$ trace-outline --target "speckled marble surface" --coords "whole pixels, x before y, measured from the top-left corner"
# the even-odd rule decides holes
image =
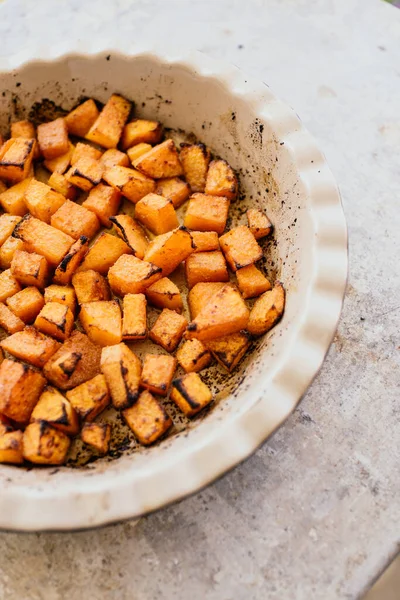
[[[120,39],[172,39],[232,62],[264,80],[295,109],[318,140],[340,184],[349,225],[351,267],[347,298],[338,333],[321,373],[293,416],[250,460],[201,493],[134,524],[128,523],[85,533],[22,535],[0,533],[0,597],[4,600],[71,600],[181,598],[220,600],[352,599],[359,598],[400,547],[400,476],[399,369],[400,281],[398,259],[400,254],[398,201],[400,185],[400,10],[377,0],[226,0],[196,2],[143,0],[102,3],[87,1],[83,13],[80,0],[52,1],[6,0],[0,4],[0,34],[2,54],[14,53],[32,36],[47,45],[91,35],[108,45],[116,30]]]

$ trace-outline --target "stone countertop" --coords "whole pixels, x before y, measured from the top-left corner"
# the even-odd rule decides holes
[[[96,36],[106,44],[117,32],[119,39],[171,39],[232,62],[268,83],[283,100],[289,101],[318,140],[340,185],[349,226],[351,267],[347,298],[339,330],[322,370],[297,410],[278,432],[245,463],[197,495],[141,520],[135,528],[131,522],[94,531],[70,534],[0,535],[0,597],[4,600],[118,599],[267,600],[358,598],[399,549],[400,433],[399,419],[400,231],[399,191],[400,187],[400,11],[379,0],[208,0],[197,2],[144,0],[107,2],[4,0],[0,5],[0,34],[2,54],[17,52],[26,39],[40,39],[42,44],[57,44],[62,39]]]

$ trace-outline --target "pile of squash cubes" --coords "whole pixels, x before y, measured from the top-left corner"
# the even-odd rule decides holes
[[[72,437],[80,434],[82,440],[100,454],[108,452],[112,426],[95,419],[110,403],[121,413],[140,444],[153,444],[173,425],[160,399],[169,395],[186,417],[194,416],[212,401],[212,393],[198,373],[215,359],[230,373],[246,353],[252,337],[264,334],[277,322],[284,310],[285,294],[281,283],[272,284],[255,265],[263,256],[257,240],[270,234],[272,226],[267,216],[255,208],[247,212],[248,223],[225,232],[230,204],[237,197],[238,185],[234,170],[222,159],[211,160],[210,151],[202,144],[181,144],[179,150],[171,139],[165,139],[161,123],[131,117],[132,103],[115,93],[100,110],[93,99],[86,100],[66,116],[35,126],[29,121],[12,122],[10,139],[0,142],[0,203],[5,212],[0,215],[0,325],[6,334],[0,343],[0,462],[19,464],[26,462],[46,465],[65,464]],[[184,317],[181,291],[169,276],[184,262],[191,322]],[[134,342],[148,337],[167,352],[146,354],[142,362],[132,349]],[[147,303],[162,310],[148,333]],[[47,184],[35,177],[35,167],[42,164],[49,174]],[[120,211],[127,199],[134,207],[134,217]],[[188,202],[182,226],[175,209]],[[178,363],[186,374],[173,379]],[[257,298],[251,310],[246,304],[247,298]],[[237,278],[230,282],[229,269]]]

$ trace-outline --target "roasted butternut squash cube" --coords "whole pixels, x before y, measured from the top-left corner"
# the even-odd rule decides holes
[[[146,354],[143,361],[143,366],[140,385],[151,392],[166,397],[170,386],[176,369],[177,363],[176,359],[172,356],[166,355]]]
[[[85,136],[85,138],[106,148],[116,148],[121,137],[124,126],[127,121],[132,107],[131,103],[120,95],[113,94],[109,99],[103,108],[100,114]]]
[[[35,179],[32,179],[25,193],[25,203],[32,216],[37,218],[49,224],[51,218],[66,201],[66,198],[61,194],[51,189],[51,187]]]
[[[222,234],[225,229],[229,211],[230,201],[224,197],[216,197],[203,194],[193,194],[190,199],[184,220],[184,226],[192,230],[205,231],[213,231]]]
[[[131,407],[123,411],[123,416],[127,424],[132,431],[139,442],[144,445],[150,445],[159,439],[172,425],[172,421],[161,404],[149,391],[145,390],[140,395],[136,403]]]
[[[161,141],[163,130],[162,126],[159,122],[140,119],[135,119],[124,126],[121,142],[121,147],[125,150],[140,143],[157,144]]]
[[[2,340],[0,344],[3,349],[10,354],[21,360],[39,368],[42,368],[58,350],[60,346],[58,342],[38,331],[35,327],[27,326],[21,331],[15,333]]]
[[[68,285],[70,282],[76,270],[79,266],[85,255],[88,249],[88,238],[82,235],[70,248],[70,249],[56,268],[53,280],[55,284],[64,285]]]
[[[247,328],[252,335],[259,336],[264,334],[272,328],[279,321],[283,314],[285,305],[285,291],[281,282],[277,281],[271,291],[267,291],[256,300],[252,309],[251,310]]]
[[[103,225],[108,228],[112,226],[112,223],[109,218],[117,214],[119,208],[121,197],[121,193],[117,190],[107,185],[101,183],[90,190],[87,199],[83,202],[82,207],[94,213]]]
[[[189,197],[191,192],[188,183],[177,177],[171,177],[158,180],[155,192],[160,195],[171,200],[175,208],[179,208]]]
[[[189,232],[184,228],[181,227],[173,231],[159,236],[150,242],[143,259],[152,263],[162,269],[162,276],[165,277],[172,273],[194,250],[194,246],[192,238]]]
[[[49,266],[45,258],[39,254],[26,252],[25,250],[17,250],[14,254],[11,264],[11,273],[22,285],[29,286],[34,286],[40,288],[44,288],[49,277]]]
[[[188,339],[198,338],[202,341],[207,341],[245,329],[249,320],[249,311],[239,292],[232,285],[225,285],[202,309],[188,326],[186,334]]]
[[[150,331],[149,336],[153,341],[161,346],[168,352],[173,352],[178,345],[187,326],[187,321],[185,317],[172,310],[165,308],[160,314]]]
[[[191,235],[196,248],[194,252],[206,252],[215,251],[220,249],[219,244],[218,234],[213,231],[204,232],[200,231],[191,231]]]
[[[216,359],[219,364],[229,372],[233,371],[239,363],[250,346],[251,338],[250,334],[246,331],[242,331],[209,341],[205,344]]]
[[[145,289],[161,278],[161,269],[150,262],[142,261],[134,256],[122,255],[109,270],[108,275],[108,280],[112,290],[117,295],[122,296],[129,293],[134,294],[144,293]]]
[[[222,282],[209,282],[207,283],[198,283],[189,291],[188,296],[188,301],[191,318],[194,320],[199,313],[213,298],[226,284]]]
[[[88,251],[83,261],[77,270],[81,271],[94,270],[102,274],[106,274],[110,268],[115,264],[117,260],[125,254],[131,254],[131,250],[125,242],[119,238],[110,234],[103,232],[95,241]]]
[[[211,361],[211,354],[203,344],[197,339],[185,341],[181,347],[177,350],[176,357],[179,364],[186,373],[194,372],[198,372],[207,367]]]
[[[271,289],[271,285],[269,281],[261,271],[253,264],[236,271],[238,286],[242,294],[245,299],[259,296],[266,291]]]
[[[168,308],[177,312],[182,312],[183,306],[182,296],[179,289],[174,282],[169,279],[164,277],[145,290],[145,293],[149,303],[158,308]]]
[[[134,146],[133,146],[127,150],[127,155],[130,162],[134,167],[137,159],[144,154],[148,152],[152,148],[151,144],[144,143],[140,143]]]
[[[91,422],[110,404],[110,394],[105,377],[100,373],[89,380],[66,392],[66,395],[73,408],[82,420]]]
[[[66,153],[56,157],[57,158],[48,159],[44,161],[44,166],[52,173],[64,174],[67,170],[71,163],[72,158],[75,148],[73,144],[69,142],[69,147]]]
[[[254,236],[257,240],[267,236],[272,232],[273,226],[271,222],[267,216],[261,210],[255,209],[249,209],[246,214],[247,214],[248,226]]]
[[[81,323],[85,331],[91,340],[101,346],[106,346],[120,343],[122,339],[122,324],[121,311],[118,302],[114,301],[99,301],[81,304],[80,319]]]
[[[193,144],[182,143],[181,146],[180,158],[183,168],[185,178],[193,192],[204,192],[205,188],[207,173],[211,155],[209,151],[204,144],[200,143],[191,145]]]
[[[88,99],[66,115],[65,120],[69,134],[79,137],[85,137],[99,116],[99,112],[93,99]]]
[[[91,302],[111,300],[111,292],[107,280],[100,274],[93,270],[89,270],[76,273],[73,275],[72,282],[79,304]]]
[[[103,164],[104,168],[109,168],[115,166],[119,166],[130,167],[130,162],[129,157],[125,153],[118,150],[114,148],[105,151],[100,158],[100,162]]]
[[[0,179],[17,183],[28,177],[30,172],[35,148],[35,139],[11,138],[0,147]]]
[[[103,178],[109,185],[118,190],[129,200],[134,203],[136,203],[142,198],[149,193],[154,192],[155,186],[154,180],[144,175],[137,170],[121,166],[116,166],[106,169],[103,175]]]
[[[145,339],[147,336],[147,306],[146,297],[142,294],[126,294],[123,299],[123,309],[122,332],[122,336],[123,340],[136,340]]]
[[[139,388],[141,372],[141,363],[139,358],[123,343],[103,348],[101,359],[101,369],[106,379],[111,395],[113,405],[116,409],[121,410],[128,408],[136,402],[139,396]]]
[[[46,381],[42,374],[26,365],[6,359],[0,364],[0,412],[7,417],[21,424],[27,423],[45,385]]]
[[[11,215],[17,215],[21,217],[25,215],[27,211],[27,207],[25,201],[25,192],[32,179],[31,177],[27,177],[27,178],[5,190],[1,191],[0,196],[0,203],[4,210]]]
[[[100,223],[96,216],[93,212],[82,206],[64,198],[64,204],[51,216],[51,225],[69,235],[76,240],[83,236],[90,238],[94,237],[100,228]]]
[[[114,217],[110,217],[110,221],[114,224],[114,229],[118,236],[125,241],[132,251],[135,256],[140,259],[143,259],[149,243],[141,226],[129,215],[123,214],[119,214]]]
[[[225,260],[223,254],[219,251],[215,251],[211,252],[200,252],[191,254],[187,259],[185,265],[185,270],[186,278],[189,289],[190,289],[199,282],[225,282],[229,281],[229,276]]]
[[[12,235],[17,238],[23,240],[26,251],[37,253],[43,256],[50,264],[55,266],[59,264],[66,255],[74,242],[72,237],[41,221],[27,214],[15,227]]]
[[[238,226],[220,237],[220,246],[230,267],[234,272],[242,268],[254,263],[262,258],[263,253],[254,236],[248,227],[244,226]]]
[[[205,193],[210,195],[226,197],[230,200],[235,199],[238,189],[238,183],[237,178],[233,170],[225,160],[220,159],[218,160],[214,160],[210,163],[206,180]]]
[[[38,315],[35,320],[34,325],[38,330],[58,340],[63,341],[69,337],[72,331],[74,324],[74,315],[70,308],[64,304],[60,304],[59,302],[47,302]]]
[[[0,248],[0,269],[9,269],[14,255],[17,250],[24,250],[24,245],[23,241],[16,238],[10,236],[3,244]]]
[[[0,463],[17,464],[23,464],[22,444],[23,432],[18,430],[16,431],[8,431],[0,436]]]
[[[55,386],[63,390],[73,388],[94,377],[100,372],[100,364],[101,348],[95,344],[92,343],[88,337],[76,329],[51,358],[46,363],[44,367],[43,372],[47,379]]]
[[[211,403],[213,398],[211,392],[197,373],[192,372],[172,381],[172,389],[170,397],[180,409],[187,417],[191,417],[195,415]]]
[[[35,139],[33,159],[36,159],[40,157],[40,150],[38,144],[36,140],[36,129],[33,123],[27,120],[24,120],[11,123],[10,131],[11,135],[10,137],[14,138]]]
[[[0,217],[0,245],[4,244],[4,243],[9,237],[13,232],[17,224],[21,221],[21,217],[7,214],[2,214]]]
[[[81,438],[84,443],[90,446],[100,454],[105,455],[109,450],[111,435],[111,425],[103,423],[85,423],[81,432]]]
[[[48,180],[48,185],[57,192],[61,194],[66,198],[70,200],[74,200],[77,195],[77,188],[67,181],[66,177],[64,175],[54,171]],[[1,196],[0,201],[1,203]]]
[[[8,269],[0,273],[0,302],[3,302],[21,290],[21,286],[19,282],[14,278],[11,272],[11,269]]]
[[[24,432],[22,441],[23,457],[30,462],[35,464],[52,465],[59,465],[64,464],[71,442],[69,437],[61,431],[43,421],[29,424],[26,428]]]
[[[76,296],[74,288],[70,286],[61,286],[53,284],[45,288],[44,293],[44,299],[45,303],[52,302],[56,302],[68,306],[73,313],[75,313],[76,307]]]
[[[97,160],[90,157],[82,157],[70,168],[66,174],[66,178],[68,182],[86,192],[90,191],[93,187],[98,185],[101,181],[104,169],[103,165]]]
[[[71,158],[71,166],[75,165],[80,159],[85,158],[90,158],[95,160],[99,160],[102,156],[102,152],[94,147],[86,143],[78,142],[73,150]]]
[[[156,179],[179,176],[183,174],[183,170],[180,161],[178,152],[172,139],[168,139],[163,142],[155,146],[150,150],[135,161],[135,168],[149,177]]]
[[[42,393],[31,415],[30,422],[44,422],[50,425],[56,429],[63,432],[68,435],[76,435],[79,430],[79,420],[77,414],[68,400],[55,388],[51,386],[47,386]]]
[[[32,323],[44,305],[44,298],[37,288],[33,286],[29,286],[7,299],[6,302],[7,306],[11,309],[14,314],[26,323]]]
[[[52,159],[67,153],[69,149],[69,142],[67,126],[64,118],[58,118],[53,121],[40,124],[37,129],[37,137],[40,150],[45,159]]]
[[[153,193],[150,193],[141,199],[135,206],[135,218],[154,234],[159,235],[166,233],[178,227],[179,225],[178,219],[172,202],[168,199]]]
[[[24,322],[18,317],[4,304],[0,303],[0,327],[1,327],[10,334],[20,331],[24,328]]]

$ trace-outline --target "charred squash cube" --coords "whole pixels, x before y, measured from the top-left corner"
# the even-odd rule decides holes
[[[0,179],[17,183],[28,177],[30,172],[35,148],[35,139],[11,138],[0,147]]]
[[[144,154],[151,150],[152,148],[151,144],[145,143],[140,143],[132,147],[127,150],[127,155],[129,160],[133,167],[134,166],[135,166],[136,161]]]
[[[231,269],[235,271],[254,263],[262,258],[262,250],[248,227],[244,226],[239,226],[229,231],[220,238],[220,246]]]
[[[78,270],[81,271],[94,270],[102,274],[106,274],[108,271],[123,254],[131,254],[131,250],[125,242],[117,237],[107,233],[103,232],[95,241],[88,251]]]
[[[103,165],[105,169],[115,166],[120,166],[129,167],[130,161],[128,157],[125,153],[118,150],[114,148],[105,151],[102,156],[100,160]]]
[[[43,371],[45,376],[55,386],[63,390],[73,388],[94,377],[100,372],[100,366],[101,348],[97,345],[92,343],[88,337],[79,331],[75,330],[50,359],[45,363]]]
[[[53,190],[47,185],[35,179],[32,179],[25,193],[25,202],[28,209],[32,216],[38,218],[46,223],[50,223],[51,216],[66,202],[66,198],[61,194]]]
[[[141,372],[141,363],[139,358],[123,343],[103,348],[101,359],[101,369],[106,379],[111,395],[113,406],[117,409],[122,410],[130,407],[136,402],[139,396],[139,388]]]
[[[76,273],[75,274],[72,279],[72,284],[74,288],[79,304],[100,301],[106,301],[111,299],[111,292],[107,280],[97,272],[93,270],[89,270]]]
[[[110,393],[104,375],[98,374],[93,378],[66,392],[66,395],[73,408],[82,420],[91,422],[109,405],[110,399]]]
[[[194,245],[190,233],[184,228],[178,228],[178,229],[156,237],[155,239],[151,241],[145,253],[144,260],[152,263],[162,269],[162,277],[167,276],[175,270],[181,262],[185,261],[190,254],[194,251]]]
[[[211,361],[211,354],[203,344],[199,340],[193,339],[185,342],[178,350],[176,354],[177,361],[186,373],[194,372],[198,372],[207,367]]]
[[[63,118],[59,118],[53,121],[41,124],[37,127],[37,136],[40,150],[45,159],[52,159],[67,153],[69,149],[69,142],[67,126],[65,121]]]
[[[97,160],[90,157],[82,157],[72,166],[66,174],[66,178],[68,182],[86,192],[90,191],[93,187],[98,185],[101,181],[104,169],[103,165]]]
[[[15,333],[2,340],[0,343],[1,347],[10,354],[36,367],[41,368],[47,363],[60,347],[58,342],[38,331],[35,327],[27,326],[21,331]]]
[[[218,234],[213,231],[204,232],[200,231],[191,231],[191,235],[194,243],[196,247],[195,252],[205,252],[216,251],[220,249],[219,244]]]
[[[4,330],[10,334],[20,331],[24,328],[24,322],[18,317],[4,304],[0,303],[0,325]]]
[[[216,197],[203,194],[193,194],[190,199],[186,214],[184,220],[185,227],[193,230],[204,231],[213,231],[222,234],[225,229],[229,211],[230,201],[224,197]]]
[[[221,366],[229,372],[233,371],[241,360],[249,348],[251,339],[249,333],[245,331],[242,331],[209,341],[206,344],[208,348]]]
[[[72,158],[75,148],[72,143],[69,143],[69,147],[67,152],[55,158],[49,159],[44,160],[44,166],[52,173],[64,174],[67,170],[71,163]]]
[[[80,320],[83,327],[89,338],[95,343],[101,346],[106,346],[120,343],[122,339],[122,326],[121,311],[118,302],[114,301],[100,301],[85,303],[81,305]]]
[[[182,312],[183,306],[182,296],[179,289],[174,282],[169,279],[164,277],[146,289],[145,293],[149,303],[158,308],[168,308],[177,312]]]
[[[140,395],[136,403],[131,407],[123,411],[123,416],[127,424],[132,431],[139,442],[144,445],[150,445],[159,439],[172,425],[172,421],[159,401],[151,395],[149,391],[145,390]]]
[[[187,326],[187,321],[185,317],[172,310],[165,308],[160,314],[150,331],[149,336],[153,341],[161,346],[168,352],[173,352],[178,345]]]
[[[238,286],[244,299],[251,298],[258,296],[266,291],[271,289],[271,285],[269,281],[259,269],[253,264],[238,270],[236,274],[238,282]]]
[[[147,389],[151,392],[163,396],[167,396],[168,391],[177,366],[176,360],[173,356],[165,355],[146,354],[144,358],[141,379],[141,386]]]
[[[109,99],[103,108],[100,114],[85,136],[88,140],[96,143],[105,148],[116,148],[120,139],[124,126],[129,116],[131,109],[131,103],[120,95],[113,94]]]
[[[161,141],[163,131],[161,124],[155,121],[151,121],[142,119],[135,119],[124,126],[121,142],[121,147],[125,150],[140,143],[157,144]]]
[[[73,313],[75,313],[76,307],[76,296],[74,288],[70,286],[61,286],[53,284],[45,288],[44,293],[44,299],[46,303],[51,302],[56,302],[68,306]]]
[[[214,251],[212,252],[200,252],[191,254],[187,259],[185,265],[185,270],[186,278],[189,289],[199,282],[225,282],[229,281],[229,276],[225,260],[223,254],[219,251]]]
[[[33,286],[40,288],[44,288],[49,276],[49,266],[44,256],[34,253],[30,253],[23,250],[17,250],[14,255],[11,265],[11,273],[22,285]]]
[[[0,463],[17,464],[23,464],[22,444],[23,432],[18,430],[16,431],[8,431],[0,436]]]
[[[99,114],[96,104],[93,99],[89,99],[84,102],[71,111],[65,118],[65,120],[69,134],[79,137],[85,137],[88,132],[98,118]]]
[[[149,193],[154,192],[155,186],[154,180],[134,169],[121,166],[114,166],[105,170],[103,177],[104,180],[111,186],[122,193],[127,199],[134,203],[136,203],[142,198]]]
[[[4,244],[4,243],[14,231],[15,227],[22,219],[18,216],[8,215],[3,213],[0,217],[0,245]]]
[[[44,298],[37,288],[33,286],[29,286],[7,299],[6,304],[16,316],[26,323],[32,323],[44,305]]]
[[[0,248],[0,269],[9,269],[14,255],[17,250],[24,250],[24,245],[23,241],[10,236],[3,244]]]
[[[183,168],[185,178],[193,192],[204,192],[205,188],[207,172],[210,160],[210,152],[204,144],[189,144],[183,143],[181,146],[180,158]]]
[[[34,324],[37,329],[43,333],[51,336],[58,340],[63,341],[69,337],[72,331],[74,324],[74,315],[70,308],[64,304],[61,304],[57,302],[47,302],[44,306],[36,318]]]
[[[50,264],[55,266],[59,264],[70,249],[74,241],[72,237],[37,219],[28,214],[17,224],[12,235],[24,242],[25,247],[28,252],[34,252],[43,256]]]
[[[0,273],[0,302],[3,302],[20,291],[21,291],[21,286],[17,280],[13,276],[10,268]]]
[[[114,224],[114,228],[118,236],[125,241],[132,251],[135,256],[140,259],[143,259],[149,243],[142,228],[130,215],[124,214],[119,214],[114,217],[110,217],[110,221]]]
[[[214,160],[210,163],[206,180],[205,193],[216,196],[222,196],[232,200],[236,197],[238,189],[238,182],[235,174],[233,170],[225,160],[220,159],[218,160]]]
[[[212,400],[212,394],[208,387],[206,386],[197,373],[192,372],[172,381],[172,389],[170,397],[180,409],[187,417],[191,417],[195,415],[208,405]]]
[[[89,158],[93,159],[97,161],[102,157],[102,152],[91,145],[80,142],[78,142],[75,147],[72,153],[71,160],[71,166],[75,165],[80,159],[85,158]]]
[[[83,202],[82,207],[94,213],[103,225],[108,228],[112,226],[112,223],[109,218],[117,214],[121,198],[121,193],[117,190],[107,185],[100,183],[90,191],[87,199]]]
[[[29,424],[24,431],[22,443],[24,458],[30,462],[35,464],[52,465],[60,465],[64,463],[71,443],[69,437],[61,431],[42,421]]]
[[[42,393],[31,415],[30,422],[44,422],[50,425],[56,429],[63,432],[68,435],[76,435],[79,430],[79,421],[78,416],[68,400],[54,387],[47,386]]]
[[[183,174],[183,170],[180,161],[178,152],[172,139],[168,139],[154,147],[135,161],[135,167],[147,176],[156,179],[179,176]]]
[[[84,443],[90,446],[100,454],[105,455],[109,450],[111,435],[111,425],[103,423],[85,423],[81,432],[81,438]]]
[[[136,340],[145,339],[147,336],[147,306],[146,297],[142,294],[125,294],[123,301],[122,340]]]
[[[36,129],[33,123],[27,120],[24,120],[11,123],[10,131],[11,135],[10,137],[14,138],[35,139],[33,159],[36,159],[40,157],[40,150],[38,144],[36,140]]]
[[[150,193],[143,198],[136,204],[135,211],[135,218],[154,234],[159,235],[166,233],[178,227],[179,225],[178,219],[172,202],[168,199],[153,193]]]
[[[235,288],[230,285],[225,285],[202,309],[188,326],[186,334],[188,339],[196,338],[202,341],[207,341],[245,329],[249,320],[249,311],[239,292]]]
[[[45,385],[47,380],[38,372],[24,364],[5,359],[0,366],[0,413],[13,420],[19,423],[27,423]]]
[[[69,235],[76,240],[83,236],[84,236],[90,239],[97,233],[100,228],[100,223],[95,214],[86,208],[64,198],[64,204],[51,216],[51,225]]]
[[[112,290],[117,295],[122,296],[129,293],[134,294],[144,293],[145,289],[161,278],[161,269],[150,262],[142,261],[134,256],[122,255],[110,269],[108,275],[108,280]]]
[[[268,331],[279,321],[283,314],[285,305],[285,291],[282,283],[278,281],[275,284],[272,290],[266,292],[257,299],[250,313],[250,316],[247,327],[248,331],[253,335],[257,336],[262,335]]]
[[[271,222],[265,214],[261,210],[255,209],[248,209],[247,214],[248,226],[254,236],[257,240],[267,236],[272,232],[273,226]]]
[[[177,177],[171,177],[158,180],[155,192],[160,195],[171,200],[175,208],[178,208],[189,198],[191,191],[188,183]]]
[[[198,283],[189,291],[188,296],[188,301],[191,318],[194,320],[199,313],[214,297],[225,285],[223,282],[209,282],[207,283]]]
[[[60,263],[56,268],[53,280],[55,284],[64,285],[68,285],[71,281],[72,277],[82,261],[88,249],[88,240],[85,236],[81,236],[71,247]]]
[[[49,177],[48,184],[52,189],[61,194],[66,198],[70,200],[74,200],[77,195],[77,188],[67,181],[66,177],[62,174],[55,172]],[[0,199],[1,202],[1,196]]]
[[[11,215],[17,215],[21,217],[25,215],[27,211],[27,207],[25,201],[25,192],[32,179],[31,177],[27,177],[27,178],[5,190],[1,191],[0,196],[0,203],[4,210]]]

